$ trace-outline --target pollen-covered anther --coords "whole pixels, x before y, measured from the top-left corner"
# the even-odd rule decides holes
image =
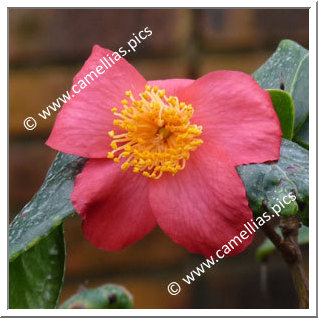
[[[195,150],[203,143],[202,139],[198,138],[202,133],[202,127],[189,123],[194,111],[193,106],[179,101],[178,97],[174,96],[166,96],[165,89],[160,89],[156,86],[152,87],[147,83],[144,92],[140,93],[136,100],[130,90],[124,93],[129,98],[121,101],[121,112],[115,107],[110,109],[117,118],[113,120],[113,125],[118,128],[107,133],[113,139],[110,145],[113,150],[109,152],[107,157],[117,163],[125,159],[121,165],[121,170],[126,171],[131,167],[134,173],[141,173],[143,176],[154,179],[159,179],[166,172],[170,173],[174,175],[185,168],[186,162],[190,157],[190,152]]]

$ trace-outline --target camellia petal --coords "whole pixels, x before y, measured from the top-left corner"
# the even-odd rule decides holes
[[[71,199],[76,211],[82,216],[84,236],[98,248],[111,251],[118,250],[141,239],[158,224],[175,242],[185,247],[191,252],[203,254],[207,257],[235,255],[244,250],[252,241],[254,233],[246,233],[243,238],[240,233],[247,230],[243,225],[254,220],[249,208],[244,186],[235,169],[235,165],[266,162],[278,159],[282,134],[278,118],[274,110],[269,94],[250,76],[241,72],[221,71],[210,73],[197,80],[177,79],[146,81],[135,68],[114,52],[94,46],[92,54],[74,80],[71,92],[75,94],[63,107],[59,114],[47,144],[60,151],[90,158],[81,174],[77,176]],[[116,62],[103,72],[101,66],[110,61]],[[82,82],[88,76],[91,83],[85,86]],[[222,254],[214,255],[219,249]],[[94,79],[95,72],[100,75]]]
[[[188,79],[167,79],[165,80],[158,80],[148,81],[148,83],[152,86],[158,86],[159,89],[165,89],[167,95],[176,96],[180,95],[183,91],[187,89],[188,86],[194,82],[194,80]]]
[[[198,123],[203,126],[203,138],[209,140],[218,145],[227,153],[234,164],[237,165],[277,160],[280,154],[281,132],[279,120],[272,105],[271,99],[269,93],[261,88],[258,84],[251,76],[244,73],[232,71],[217,71],[208,74],[195,81],[185,89],[179,99],[192,104],[195,110],[192,121]]]
[[[147,179],[141,176],[134,174],[130,171],[124,172],[117,167],[112,161],[101,159],[91,159],[86,164],[82,173],[77,176],[71,199],[76,211],[83,217],[83,224],[82,224],[84,235],[94,246],[101,249],[111,251],[119,250],[137,241],[145,236],[156,226],[156,222],[151,212],[148,196],[148,184]]]
[[[122,58],[116,62],[114,52],[107,50],[95,45],[91,55],[73,81],[73,88],[76,92],[81,91],[76,95],[71,88],[70,95],[75,95],[61,108],[50,136],[46,144],[56,150],[89,158],[98,158],[107,157],[108,147],[111,141],[107,133],[108,130],[113,129],[112,123],[114,118],[111,109],[121,105],[121,100],[126,99],[125,91],[130,90],[138,92],[143,91],[146,81],[135,68]],[[97,69],[102,73],[102,66],[105,64],[109,69],[103,68],[104,72],[103,74],[98,74]],[[115,65],[110,62],[110,57],[114,61]],[[106,59],[111,66],[109,68]],[[79,90],[83,87],[82,91]]]
[[[158,223],[164,232],[175,242],[185,247],[191,252],[203,254],[207,257],[214,256],[217,250],[227,243],[245,229],[243,224],[252,220],[252,212],[249,208],[244,186],[230,160],[218,146],[210,142],[206,142],[192,154],[187,167],[176,176],[166,175],[160,179],[160,183],[152,180],[149,191],[150,203]],[[234,248],[228,251],[228,255],[234,255],[244,250],[252,241],[254,235],[250,235],[246,240],[242,239],[237,246],[233,242]]]

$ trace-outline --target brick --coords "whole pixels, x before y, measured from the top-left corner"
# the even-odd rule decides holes
[[[186,54],[188,45],[191,44],[192,18],[192,10],[186,9],[162,9],[156,10],[149,9],[140,11],[142,25],[148,25],[153,32],[153,34],[145,44],[150,48],[144,52],[149,55],[165,56],[174,55],[180,52],[183,56]]]
[[[27,203],[28,203],[42,184],[48,169],[50,166],[57,152],[44,145],[45,139],[39,139],[37,140],[31,140],[10,141],[9,152],[9,193],[10,215],[10,219]]]
[[[36,64],[47,61],[58,61],[81,60],[89,55],[94,44],[98,44],[106,48],[115,50],[124,45],[138,32],[147,27],[154,33],[145,40],[134,55],[171,54],[182,51],[189,40],[190,18],[190,10],[151,9],[41,9],[13,9],[9,10],[10,63],[20,63],[31,62]]]
[[[31,138],[37,135],[43,135],[47,137],[53,125],[57,112],[53,113],[50,117],[45,120],[40,118],[37,114],[39,113],[59,97],[67,90],[71,87],[73,77],[81,67],[79,66],[75,67],[47,67],[34,69],[16,70],[11,70],[9,80],[9,129],[10,137],[17,136],[21,136]],[[34,117],[38,122],[37,127],[31,131],[26,130],[23,125],[24,119],[30,116]]]
[[[235,50],[252,49],[258,47],[261,41],[254,26],[255,20],[254,10],[249,9],[215,9],[211,10],[202,10],[200,13],[200,19],[198,24],[199,30],[199,38],[202,46],[206,49],[215,52]]]
[[[256,52],[248,53],[224,54],[220,54],[216,53],[203,56],[202,55],[198,64],[198,71],[199,77],[213,71],[220,70],[226,70],[241,71],[246,73],[251,74],[257,69],[272,55],[273,51],[260,51]]]
[[[300,9],[215,9],[211,10],[202,10],[200,13],[199,32],[198,32],[201,44],[204,49],[215,52],[222,52],[234,50],[248,50],[267,47],[275,48],[281,39],[288,38],[292,39],[304,45],[308,45],[308,10]]]
[[[291,39],[297,42],[306,47],[308,47],[309,39],[309,9],[263,9],[261,10],[255,10],[255,25],[264,38],[265,44],[269,46],[280,41],[285,38]]]

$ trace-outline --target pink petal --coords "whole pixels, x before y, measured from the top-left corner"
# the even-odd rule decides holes
[[[194,114],[191,120],[194,123],[203,126],[203,135],[204,139],[210,140],[220,146],[229,156],[235,165],[254,163],[259,163],[267,161],[277,160],[280,154],[281,132],[279,120],[272,105],[271,99],[269,93],[262,89],[254,79],[249,75],[240,72],[228,71],[217,71],[208,74],[200,78],[187,87],[185,91],[179,97],[180,100],[192,104],[194,108]]]
[[[82,224],[84,235],[94,246],[101,249],[111,251],[119,250],[137,241],[145,236],[155,227],[156,223],[150,207],[148,196],[148,180],[143,176],[134,174],[131,171],[123,172],[118,165],[109,160],[101,159],[90,159],[86,164],[83,171],[76,179],[74,188],[71,199],[76,211],[81,215],[84,220]]]
[[[143,91],[146,83],[145,79],[141,76],[135,68],[122,58],[113,65],[109,59],[113,52],[95,45],[91,55],[73,81],[73,85],[76,84],[93,70],[98,76],[97,78],[92,74],[94,81],[86,77],[91,84],[86,87],[77,95],[70,89],[70,95],[74,94],[75,96],[63,106],[57,117],[51,134],[46,144],[56,150],[89,158],[99,158],[106,157],[111,140],[107,133],[108,131],[113,129],[113,121],[114,117],[110,110],[112,108],[120,105],[121,100],[126,98],[125,91],[130,90],[139,93]],[[96,70],[97,65],[103,66],[101,60],[104,56],[113,67],[106,69],[104,66],[105,73],[98,75]],[[74,88],[79,91],[79,85]]]
[[[183,246],[193,253],[200,253],[208,257],[213,255],[235,236],[239,235],[244,228],[244,223],[252,219],[252,212],[249,208],[244,186],[232,163],[219,147],[206,141],[197,151],[191,153],[191,157],[183,171],[179,172],[174,176],[170,175],[163,176],[160,180],[151,182],[149,196],[153,212],[160,227],[174,242]],[[234,255],[242,251],[251,243],[253,236],[251,236],[230,252],[229,255]]]
[[[159,89],[165,89],[166,91],[166,95],[168,95],[177,96],[181,94],[181,92],[185,90],[190,84],[194,82],[194,80],[188,79],[167,79],[165,80],[160,80],[148,81],[148,83],[152,86],[158,86]]]

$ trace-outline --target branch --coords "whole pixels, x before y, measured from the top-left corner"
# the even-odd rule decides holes
[[[272,242],[275,246],[282,254],[287,263],[288,258],[288,262],[292,261],[295,256],[294,251],[289,244],[287,244],[283,238],[267,223],[265,223],[262,227],[262,229],[266,235]]]
[[[271,240],[280,253],[290,269],[299,300],[299,308],[309,308],[309,291],[308,280],[305,273],[303,264],[302,255],[298,243],[298,232],[301,225],[297,216],[287,217],[281,216],[280,221],[280,227],[282,231],[283,238],[266,222],[262,227],[262,228],[267,237]]]
[[[298,216],[294,216],[290,217],[281,217],[280,222],[280,227],[285,241],[290,247],[293,251],[294,255],[293,259],[285,259],[290,269],[298,295],[299,299],[299,307],[304,309],[309,307],[309,286],[308,279],[305,272],[303,263],[302,254],[300,248],[298,244],[298,235],[299,229],[301,225],[299,221]]]

